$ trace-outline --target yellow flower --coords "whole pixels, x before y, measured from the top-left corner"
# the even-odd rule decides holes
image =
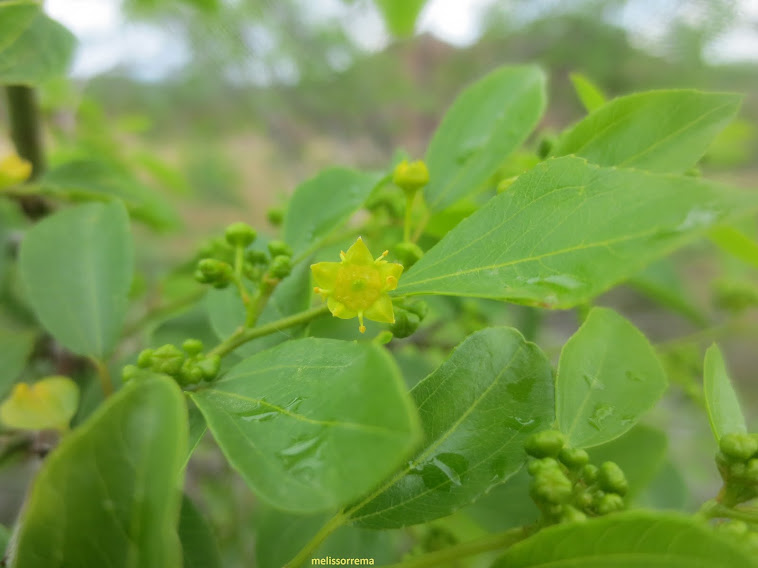
[[[69,378],[62,376],[51,376],[43,379],[31,385],[24,383],[16,384],[11,394],[0,406],[0,419],[6,426],[17,429],[34,430],[53,429],[66,430],[77,409],[79,401],[79,390],[77,385]]]
[[[341,262],[322,262],[310,265],[317,285],[313,290],[326,299],[327,305],[333,316],[344,319],[350,319],[357,316],[360,322],[359,329],[361,333],[365,333],[364,318],[380,322],[391,323],[395,321],[392,302],[387,292],[395,289],[403,269],[401,264],[387,262],[384,257],[388,254],[387,250],[375,260],[360,237],[346,252],[340,252]]]
[[[12,154],[0,159],[0,189],[13,186],[28,179],[32,172],[32,167],[31,163],[15,154]]]

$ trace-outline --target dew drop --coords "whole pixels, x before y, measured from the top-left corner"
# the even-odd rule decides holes
[[[261,422],[270,420],[277,416],[279,412],[266,404],[265,398],[258,402],[236,409],[235,414],[241,417],[243,421],[252,422]]]

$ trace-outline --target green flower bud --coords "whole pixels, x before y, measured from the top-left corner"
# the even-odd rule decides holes
[[[534,434],[528,438],[525,444],[525,449],[528,454],[536,458],[547,457],[557,457],[566,442],[565,437],[561,432],[553,430],[548,430]]]
[[[586,515],[571,505],[566,504],[562,506],[562,511],[559,518],[561,522],[582,522],[587,519]]]
[[[574,503],[584,511],[588,511],[592,507],[593,503],[593,495],[589,491],[584,490],[574,495]]]
[[[557,139],[553,136],[544,136],[539,142],[537,152],[538,156],[542,159],[544,159],[548,157],[557,143]]]
[[[529,461],[527,468],[530,475],[535,476],[541,471],[545,469],[556,469],[560,470],[558,462],[553,458],[543,458],[539,459],[533,459]]]
[[[587,485],[591,485],[597,480],[599,471],[597,466],[591,464],[587,464],[582,468],[581,476]]]
[[[395,319],[395,323],[391,325],[389,329],[396,338],[406,338],[413,334],[418,328],[420,324],[420,320],[417,315],[397,306],[394,311]]]
[[[621,496],[625,495],[628,490],[628,483],[624,474],[620,467],[614,462],[609,461],[602,464],[599,469],[598,476],[598,482],[601,488],[608,492],[616,493]]]
[[[245,250],[245,260],[253,265],[264,265],[268,263],[269,259],[268,255],[262,251],[251,249]]]
[[[137,365],[142,368],[148,368],[152,365],[152,361],[154,350],[148,348],[140,352],[137,359]]]
[[[141,369],[135,365],[125,365],[122,370],[122,381],[127,382],[132,379],[140,373]]]
[[[624,507],[624,502],[622,497],[615,493],[607,493],[600,498],[596,508],[599,515],[606,515],[616,511],[622,510]]]
[[[268,210],[266,214],[267,219],[270,224],[277,227],[283,223],[284,217],[284,209],[275,207]]]
[[[196,384],[202,381],[204,377],[202,369],[194,362],[190,360],[187,360],[183,363],[179,377],[181,384]]]
[[[290,256],[282,255],[278,255],[273,258],[268,270],[268,272],[273,278],[282,279],[290,274],[292,269]]]
[[[745,479],[747,471],[747,467],[745,462],[732,462],[728,468],[728,476],[730,479],[743,480]]]
[[[217,376],[220,370],[221,362],[220,356],[216,355],[210,355],[201,360],[196,363],[197,368],[201,370],[205,380],[211,380]]]
[[[396,167],[393,173],[393,182],[407,194],[412,195],[429,183],[429,173],[426,164],[421,160],[410,163],[406,160],[402,160]]]
[[[195,339],[187,339],[182,343],[182,348],[185,352],[191,356],[199,354],[204,350],[204,346],[201,340]]]
[[[581,468],[589,463],[589,456],[586,450],[569,448],[564,447],[559,454],[559,459],[567,468],[574,470]]]
[[[180,349],[173,345],[167,344],[155,350],[152,359],[152,366],[155,371],[173,376],[177,375],[181,370],[186,355]]]
[[[246,223],[242,222],[238,222],[230,225],[226,228],[225,235],[226,240],[228,244],[235,247],[239,246],[246,247],[256,240],[257,235],[256,231]]]
[[[425,301],[421,300],[415,300],[413,301],[407,301],[403,304],[403,308],[412,313],[417,315],[422,322],[427,315],[429,309],[428,305]]]
[[[286,242],[279,240],[274,240],[269,242],[267,246],[270,253],[272,257],[281,256],[288,256],[290,257],[294,254],[291,248]]]
[[[198,270],[202,276],[199,279],[196,272],[196,278],[203,283],[210,283],[218,288],[222,288],[229,284],[233,277],[233,268],[228,263],[214,259],[208,258],[199,261],[198,266]]]
[[[530,489],[530,494],[536,503],[559,504],[567,502],[570,498],[572,494],[572,483],[560,469],[552,469],[549,468],[538,471],[532,481]]]
[[[732,433],[724,435],[720,440],[719,446],[722,453],[728,457],[738,460],[746,461],[758,452],[758,440],[749,434]]]
[[[424,252],[419,246],[412,242],[405,241],[394,245],[393,250],[394,254],[405,268],[407,269],[414,265],[424,254]]]

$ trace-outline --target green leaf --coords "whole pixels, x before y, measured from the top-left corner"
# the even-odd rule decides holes
[[[529,495],[530,484],[532,479],[526,468],[522,468],[504,483],[493,488],[487,493],[470,506],[463,510],[480,526],[490,532],[498,532],[534,523],[541,517],[541,513]]]
[[[199,409],[195,406],[191,404],[188,410],[188,452],[187,459],[188,461],[192,454],[203,438],[207,430],[207,425],[203,416]]]
[[[305,261],[297,265],[289,276],[278,285],[261,314],[257,325],[270,323],[305,310],[309,307],[313,295],[311,283],[311,273],[309,263]],[[220,290],[209,290],[206,299],[206,307],[212,328],[220,340],[226,339],[245,323],[246,311],[236,288],[230,287]],[[277,333],[254,340],[238,348],[236,352],[243,355],[251,355],[279,344],[286,340],[301,337],[306,326],[302,325],[283,330]]]
[[[635,504],[642,507],[673,510],[684,510],[687,506],[689,499],[689,493],[686,481],[678,469],[669,461],[665,461],[646,489],[635,499]]]
[[[231,369],[225,377],[208,388],[191,394],[226,457],[259,496],[278,508],[301,512],[313,512],[339,507],[367,492],[393,471],[415,446],[418,436],[417,416],[393,361],[384,350],[372,344],[310,338],[290,341],[246,359]]]
[[[544,111],[546,100],[545,88],[546,76],[537,66],[501,67],[467,88],[455,101],[445,115],[428,148],[426,159],[430,174],[430,183],[424,190],[425,200],[432,211],[439,211],[481,188],[496,171],[510,153],[522,144],[538,123]]]
[[[29,297],[30,303],[43,326],[62,344],[72,352],[101,359],[111,351],[117,341],[124,321],[133,271],[133,247],[127,214],[120,201],[107,204],[90,204],[62,210],[42,220],[28,232],[21,245],[19,259],[20,273]]]
[[[645,265],[681,246],[712,226],[729,218],[748,214],[758,206],[757,197],[698,179],[592,166],[582,159],[567,157],[546,161],[520,177],[507,191],[491,199],[479,210],[464,220],[418,261],[399,281],[397,294],[436,294],[490,298],[555,308],[568,308],[583,303],[641,270]]]
[[[644,92],[615,99],[597,109],[561,136],[553,154],[557,156],[572,154],[588,159],[590,162],[604,166],[630,167],[655,172],[681,173],[695,165],[717,134],[734,119],[743,97],[729,93],[708,93],[691,90],[669,90]]]
[[[758,268],[758,244],[752,239],[739,230],[733,227],[724,226],[715,228],[709,232],[710,239],[723,250],[746,263]]]
[[[569,77],[572,83],[576,93],[585,109],[589,112],[593,111],[606,103],[606,98],[598,86],[591,81],[588,77],[580,73],[571,73]]]
[[[717,534],[706,524],[681,515],[634,511],[595,519],[582,523],[563,524],[547,528],[511,548],[493,564],[492,568],[587,568],[591,567],[614,568],[639,568],[645,566],[660,568],[715,568],[756,567],[754,557],[733,540]]]
[[[659,471],[665,459],[667,444],[666,434],[655,428],[641,424],[637,425],[623,435],[606,444],[592,448],[589,452],[591,462],[599,465],[607,461],[613,461],[623,470],[629,485],[627,498],[632,499],[646,489]]]
[[[419,452],[371,501],[358,505],[350,514],[356,523],[367,528],[392,528],[421,523],[448,515],[473,501],[518,471],[527,458],[522,445],[529,434],[550,427],[554,418],[552,371],[546,357],[536,345],[525,341],[519,332],[510,328],[489,328],[473,334],[457,347],[440,367],[414,387],[411,393],[419,410],[425,438]]]
[[[182,546],[183,568],[221,568],[222,563],[216,539],[208,523],[189,497],[185,495],[182,500],[178,529],[179,536]]]
[[[629,285],[665,307],[684,316],[694,323],[703,326],[707,321],[705,315],[698,309],[677,273],[675,264],[669,259],[663,258],[647,266],[628,281]]]
[[[416,22],[418,16],[427,0],[374,0],[389,30],[394,36],[402,38],[413,36]]]
[[[5,396],[13,383],[22,372],[31,353],[36,340],[36,333],[29,331],[21,331],[5,329],[0,328],[0,398]]]
[[[593,308],[584,323],[563,347],[559,363],[556,382],[556,418],[559,429],[566,434],[571,445],[578,448],[592,447],[611,441],[630,429],[646,411],[650,409],[662,395],[667,385],[666,376],[653,348],[643,334],[624,318],[607,308]]]
[[[343,168],[331,168],[321,172],[297,187],[289,203],[283,227],[283,238],[292,248],[296,258],[300,259],[320,246],[324,239],[346,222],[364,203],[380,179],[379,175],[360,172]]]
[[[20,530],[15,568],[58,568],[80,566],[104,566],[131,568],[180,566],[181,558],[176,526],[179,514],[181,473],[186,453],[187,427],[186,407],[180,390],[174,381],[167,378],[149,378],[128,385],[105,402],[86,423],[66,436],[60,445],[48,457],[33,484]]]
[[[704,363],[704,393],[707,410],[712,431],[717,443],[723,435],[731,433],[747,433],[747,425],[740,406],[739,399],[732,385],[724,359],[718,346],[713,343],[706,352]]]
[[[179,226],[179,218],[168,202],[155,190],[144,185],[129,172],[121,168],[104,162],[91,159],[83,159],[67,162],[55,167],[44,174],[38,182],[45,193],[76,201],[107,201],[117,198],[124,202],[132,217],[145,223],[155,229],[164,230]]]
[[[39,2],[12,0],[0,3],[0,84],[20,84],[32,86],[65,73],[71,60],[76,42],[75,38],[66,28],[43,14]]]
[[[257,568],[281,568],[299,552],[329,519],[331,515],[326,514],[296,515],[263,506],[258,518],[255,556]],[[336,529],[313,554],[314,558],[372,558],[376,565],[389,564],[400,559],[398,552],[398,534],[391,531],[376,531],[345,526]]]

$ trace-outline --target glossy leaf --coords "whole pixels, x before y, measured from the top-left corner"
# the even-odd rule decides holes
[[[182,546],[183,568],[222,568],[222,562],[215,536],[208,523],[189,497],[185,495],[182,500],[178,529],[179,536]]]
[[[45,174],[38,182],[46,193],[75,201],[106,201],[116,198],[123,201],[132,217],[143,222],[156,229],[168,229],[176,227],[179,223],[179,218],[168,202],[154,189],[144,185],[129,172],[105,162],[92,159],[82,159],[64,163],[53,168]]]
[[[734,118],[740,105],[742,96],[728,93],[708,93],[691,90],[669,90],[644,92],[615,99],[600,107],[562,135],[553,153],[557,156],[572,155],[583,157],[598,165],[635,168],[655,172],[681,173],[695,165],[717,134]]]
[[[544,111],[546,98],[545,89],[546,77],[538,67],[533,66],[502,67],[467,88],[457,99],[445,115],[428,148],[426,159],[430,174],[430,183],[424,190],[425,199],[432,211],[440,211],[481,188],[496,171],[510,153],[521,145],[538,123]]]
[[[582,523],[563,524],[547,528],[511,548],[493,564],[492,568],[578,568],[583,567],[624,568],[639,568],[645,566],[665,568],[733,568],[738,566],[746,568],[756,567],[756,559],[733,539],[719,535],[706,524],[687,517],[671,513],[658,513],[635,511],[595,519]]]
[[[258,321],[259,325],[267,324],[305,310],[309,307],[313,295],[309,262],[305,261],[295,267],[290,275],[278,285],[265,307]],[[220,340],[225,339],[234,333],[245,321],[246,312],[238,291],[233,286],[220,290],[209,290],[205,302],[211,326]],[[263,337],[247,343],[235,351],[240,354],[250,355],[269,348],[289,339],[302,337],[305,325],[282,330],[278,333]]]
[[[746,263],[758,268],[758,242],[752,239],[736,228],[724,226],[725,227],[718,227],[709,232],[709,238],[723,250]]]
[[[747,433],[747,426],[742,411],[737,394],[734,389],[722,354],[718,346],[714,343],[706,352],[704,364],[704,395],[711,428],[717,441],[725,434],[734,433]]]
[[[589,78],[582,74],[578,73],[571,73],[570,78],[576,93],[585,109],[590,112],[602,106],[606,102],[606,98],[598,86],[593,83]]]
[[[5,329],[0,328],[0,399],[7,393],[14,382],[22,372],[31,353],[36,339],[36,333],[29,331],[21,331]]]
[[[301,259],[309,252],[315,250],[327,236],[344,224],[364,203],[380,179],[379,175],[360,172],[343,168],[331,168],[321,172],[297,187],[289,203],[283,227],[283,238],[293,249],[296,258]]]
[[[301,512],[314,512],[341,506],[367,492],[393,471],[415,446],[418,436],[417,416],[394,363],[384,350],[371,344],[310,338],[291,341],[248,358],[231,369],[226,376],[209,387],[191,395],[205,417],[209,428],[227,458],[259,496],[278,508]]]
[[[642,424],[638,424],[623,435],[606,444],[592,448],[589,452],[591,462],[599,465],[607,461],[612,461],[618,464],[624,472],[629,486],[627,499],[632,499],[645,490],[662,467],[666,455],[667,439],[665,433],[653,427]]]
[[[186,409],[181,392],[174,381],[166,378],[151,378],[128,385],[110,398],[81,426],[68,435],[47,458],[32,487],[19,536],[15,568],[54,568],[94,566],[157,568],[180,565],[181,555],[176,530],[179,513],[181,475],[187,444]]]
[[[395,36],[403,38],[412,36],[415,28],[416,21],[427,0],[375,0],[376,4],[380,11],[389,30]]]
[[[62,344],[74,353],[101,358],[110,352],[119,336],[125,315],[133,270],[133,248],[128,217],[120,201],[107,204],[89,204],[63,210],[46,218],[33,227],[22,242],[19,259],[20,272],[32,306],[42,325]]]
[[[526,457],[523,447],[524,440],[533,432],[548,428],[553,422],[554,412],[552,371],[546,357],[536,345],[526,342],[516,330],[509,328],[490,328],[471,334],[437,370],[417,384],[411,392],[420,413],[425,438],[419,452],[370,502],[357,506],[350,515],[358,525],[370,528],[391,528],[421,523],[448,515],[473,501],[518,471]]]
[[[25,85],[34,85],[65,73],[73,54],[76,41],[74,37],[65,27],[44,15],[39,2],[12,0],[0,3],[0,84]]]
[[[400,279],[397,294],[436,294],[490,298],[555,308],[568,308],[583,303],[641,270],[648,263],[686,243],[716,224],[758,208],[758,197],[693,178],[658,175],[639,171],[596,167],[579,158],[568,157],[546,161],[520,177],[507,191],[491,199],[479,210],[464,220],[429,251]]]
[[[632,427],[645,412],[650,410],[666,389],[667,383],[665,374],[653,348],[643,334],[623,317],[606,308],[594,308],[580,328],[563,347],[559,363],[556,382],[556,419],[560,430],[566,434],[571,445],[580,448],[596,446],[617,438]]]

